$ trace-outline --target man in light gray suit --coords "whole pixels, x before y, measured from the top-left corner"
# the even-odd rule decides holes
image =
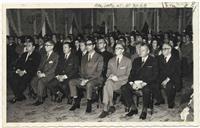
[[[107,116],[109,113],[113,113],[115,112],[115,108],[113,104],[113,92],[120,89],[122,85],[126,84],[128,82],[128,78],[131,70],[132,65],[131,60],[123,55],[124,51],[125,51],[125,47],[124,47],[123,43],[117,43],[115,47],[115,52],[116,56],[110,59],[109,63],[108,61],[107,78],[108,78],[103,89],[103,102],[104,106],[103,111],[100,115],[99,118],[103,118]]]

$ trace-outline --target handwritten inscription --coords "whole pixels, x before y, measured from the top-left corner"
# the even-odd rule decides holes
[[[151,6],[155,4],[155,7],[160,8],[193,8],[193,12],[196,8],[197,4],[197,2],[163,2],[161,3],[156,4],[154,3],[114,3],[116,4],[110,3],[96,3],[94,6],[97,8],[142,8],[153,7]]]
[[[121,3],[117,4],[107,3],[97,3],[96,2],[95,7],[100,8],[142,8],[147,7],[147,3]]]

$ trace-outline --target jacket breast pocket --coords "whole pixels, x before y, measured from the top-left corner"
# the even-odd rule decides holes
[[[118,68],[121,70],[125,70],[126,68],[126,66],[122,66]]]

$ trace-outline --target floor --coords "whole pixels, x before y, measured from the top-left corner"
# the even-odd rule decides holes
[[[119,101],[116,105],[116,112],[103,119],[99,119],[98,117],[102,110],[102,108],[97,108],[97,103],[93,103],[93,109],[92,113],[88,114],[89,113],[85,113],[86,105],[86,101],[84,98],[81,103],[81,108],[74,111],[72,112],[68,109],[72,106],[67,104],[67,100],[65,98],[62,103],[55,103],[50,101],[50,99],[47,99],[43,105],[38,106],[34,106],[30,105],[34,102],[32,99],[27,99],[27,100],[13,104],[8,103],[7,101],[7,122],[116,122],[129,121],[134,122],[139,121],[143,121],[139,119],[142,107],[141,102],[142,98],[140,101],[139,108],[138,107],[139,112],[138,114],[132,117],[128,118],[124,116],[126,114],[125,111],[124,107]],[[159,121],[163,122],[170,121],[181,121],[180,117],[180,113],[183,109],[183,105],[180,105],[181,93],[178,93],[176,97],[176,105],[174,109],[168,109],[166,104],[158,106],[154,106],[154,111],[153,115],[150,115],[150,110],[148,111],[147,118],[145,121]],[[184,82],[184,86],[190,85],[192,81],[185,80]],[[12,97],[12,92],[8,90],[8,99]]]

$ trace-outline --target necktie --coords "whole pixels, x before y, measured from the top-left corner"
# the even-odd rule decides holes
[[[25,63],[27,61],[29,56],[30,56],[30,52],[29,54],[28,52],[25,60]]]
[[[167,57],[164,57],[165,63],[167,63]]]
[[[145,62],[144,58],[142,58],[142,62],[141,66],[143,66]]]
[[[117,58],[117,69],[119,66],[119,58]]]
[[[68,55],[66,53],[65,57],[66,61],[68,59]]]
[[[88,60],[89,62],[92,58],[92,55],[88,55]]]

